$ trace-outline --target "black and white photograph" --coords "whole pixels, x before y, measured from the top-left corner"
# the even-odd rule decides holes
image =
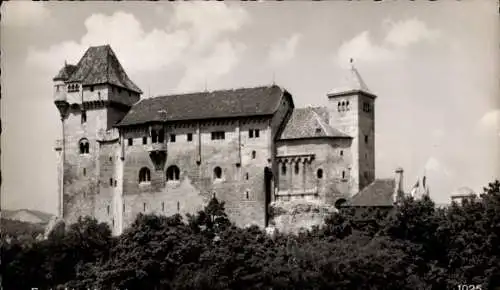
[[[228,289],[449,290],[500,290],[500,5],[496,0],[384,1],[263,1],[7,1],[0,4],[1,94],[1,288],[6,290],[81,289],[224,290]]]

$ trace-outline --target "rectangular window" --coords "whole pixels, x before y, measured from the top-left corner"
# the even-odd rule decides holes
[[[91,92],[95,91],[94,90],[94,86],[91,86],[90,89]]]
[[[147,143],[147,137],[143,137],[143,144],[146,145]]]
[[[145,213],[146,209],[146,203],[143,203],[143,210]]]
[[[81,124],[83,124],[87,122],[87,116],[86,111],[82,111],[81,114]]]
[[[368,135],[365,135],[364,139],[366,144],[367,142],[368,144]]]
[[[249,138],[253,138],[253,131],[251,128],[249,131]]]
[[[216,131],[211,133],[212,140],[221,140],[225,139],[225,132],[223,131]]]
[[[117,180],[114,180],[114,187],[117,187]]]
[[[125,212],[125,203],[123,203],[122,207],[122,211]]]
[[[190,142],[192,141],[193,135],[192,133],[188,133],[187,136],[187,141]]]
[[[260,136],[260,131],[261,130],[257,129],[255,131],[255,138],[259,138]]]
[[[113,184],[113,180],[111,177],[109,180],[110,186],[114,185]]]
[[[162,211],[164,211],[165,207],[164,206],[164,202],[162,202]]]
[[[170,142],[176,142],[176,135],[175,134],[171,134],[170,137]]]
[[[86,168],[83,168],[83,176],[86,176]]]
[[[132,146],[133,144],[133,138],[128,138],[128,146]]]

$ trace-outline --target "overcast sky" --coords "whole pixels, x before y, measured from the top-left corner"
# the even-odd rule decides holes
[[[206,82],[209,90],[272,84],[273,79],[292,93],[296,106],[327,105],[326,94],[339,85],[350,57],[355,59],[355,64],[371,91],[378,95],[376,102],[376,177],[391,177],[395,168],[400,165],[405,171],[405,184],[408,189],[426,169],[432,197],[438,202],[448,202],[450,193],[464,185],[478,191],[489,182],[500,177],[500,108],[499,63],[500,34],[497,1],[472,1],[407,2],[403,1],[376,3],[371,1],[353,2],[288,2],[226,3],[110,2],[2,2],[1,44],[2,54],[2,208],[31,208],[56,213],[57,206],[56,155],[52,146],[61,133],[59,115],[52,98],[52,79],[65,62],[76,63],[90,45],[110,44],[130,77],[148,95],[203,90]]]

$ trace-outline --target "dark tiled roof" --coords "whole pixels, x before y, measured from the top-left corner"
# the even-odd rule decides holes
[[[143,93],[128,77],[113,51],[109,45],[104,45],[102,46],[90,47],[85,53],[76,66],[76,70],[69,77],[68,82],[80,82],[84,85],[90,85],[107,83],[121,87],[138,93]]]
[[[210,92],[201,92],[185,94],[161,96],[153,98],[143,99],[134,105],[129,112],[117,126],[123,126],[139,124],[156,121],[170,121],[195,120],[217,118],[225,118],[247,116],[269,115],[274,114],[278,107],[283,96],[286,91],[278,86],[267,86],[229,90],[222,90]]]
[[[393,206],[393,196],[395,188],[395,183],[394,179],[377,179],[367,186],[358,193],[351,198],[346,205],[349,206]]]
[[[328,113],[326,108],[320,107],[313,108],[309,107],[307,108],[295,108],[281,135],[280,140],[300,139],[311,138],[349,138],[348,135],[332,127],[328,123]]]
[[[77,66],[68,64],[65,64],[65,65],[54,78],[53,80],[67,80],[74,72],[77,68]]]

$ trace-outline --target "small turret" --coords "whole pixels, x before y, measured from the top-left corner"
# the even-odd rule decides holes
[[[395,169],[395,184],[393,198],[394,203],[398,203],[401,202],[405,195],[403,187],[403,168],[399,167]]]
[[[61,119],[65,117],[68,111],[69,107],[67,100],[67,93],[65,81],[68,80],[69,76],[76,70],[76,66],[72,65],[69,65],[65,63],[65,65],[53,79],[54,83],[54,102],[58,109],[61,115]]]

